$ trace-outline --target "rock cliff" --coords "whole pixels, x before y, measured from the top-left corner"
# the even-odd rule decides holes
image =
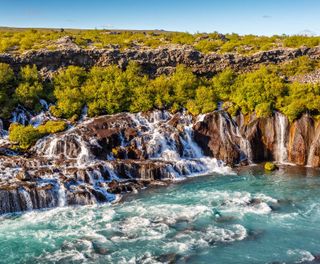
[[[129,61],[135,61],[139,63],[145,72],[151,75],[155,75],[172,72],[177,64],[184,64],[192,68],[193,72],[199,75],[203,75],[210,76],[228,67],[230,67],[237,71],[247,71],[257,67],[262,64],[275,63],[275,64],[291,60],[300,56],[306,55],[313,59],[320,58],[320,47],[311,48],[285,49],[278,49],[260,52],[247,56],[232,53],[222,54],[210,53],[212,54],[204,54],[189,46],[184,46],[172,45],[155,49],[130,49],[122,51],[116,48],[110,49],[97,49],[63,48],[52,51],[48,50],[30,51],[20,55],[6,54],[0,54],[0,62],[10,64],[17,72],[21,66],[29,64],[34,64],[43,72],[44,76],[48,76],[48,73],[69,65],[75,65],[89,68],[93,66],[107,66],[113,64],[120,66],[121,68],[125,68]]]
[[[10,145],[1,143],[0,168],[0,213],[5,213],[76,204],[90,204],[111,201],[117,199],[117,194],[134,191],[147,185],[197,174],[214,173],[232,173],[225,164],[232,166],[269,161],[275,161],[279,164],[293,164],[314,167],[320,167],[320,123],[306,114],[291,124],[283,114],[277,113],[268,118],[258,118],[254,115],[247,116],[239,115],[233,118],[223,111],[216,111],[196,118],[182,113],[173,115],[163,111],[155,111],[148,113],[130,114],[126,113],[89,119],[64,132],[43,138],[26,154],[21,155],[9,149]]]

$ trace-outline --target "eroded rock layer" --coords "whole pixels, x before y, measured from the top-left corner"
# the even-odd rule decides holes
[[[307,56],[313,59],[320,58],[320,47],[310,48],[305,47],[294,49],[284,48],[260,52],[247,56],[232,53],[220,54],[213,53],[209,54],[204,54],[189,46],[170,45],[172,46],[162,47],[155,49],[130,49],[123,51],[116,49],[96,49],[64,48],[52,51],[48,50],[29,51],[21,55],[4,54],[0,54],[0,62],[10,64],[17,72],[22,66],[35,64],[45,75],[62,67],[73,65],[89,68],[95,66],[102,66],[117,65],[121,68],[125,68],[129,61],[135,61],[140,64],[145,72],[151,75],[158,75],[164,73],[171,73],[178,64],[183,64],[189,66],[196,74],[210,76],[227,68],[232,68],[237,71],[247,71],[258,67],[262,64],[266,64],[271,63],[275,64],[289,61],[301,56]]]
[[[43,138],[26,154],[20,154],[10,149],[10,145],[5,139],[7,133],[3,133],[0,150],[0,213],[5,213],[60,206],[90,204],[112,201],[120,194],[137,190],[148,185],[198,174],[217,173],[232,173],[229,167],[272,160],[284,165],[288,163],[314,167],[320,167],[320,123],[306,114],[291,124],[284,115],[277,113],[268,118],[257,118],[253,115],[247,116],[239,115],[233,119],[225,111],[216,111],[196,118],[182,113],[173,114],[163,111],[155,111],[144,114],[140,113],[136,114],[123,113],[110,116],[103,116],[86,120],[64,132]]]

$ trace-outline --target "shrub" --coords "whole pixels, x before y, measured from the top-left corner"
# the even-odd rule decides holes
[[[69,66],[68,68],[57,73],[53,80],[54,82],[54,94],[57,100],[56,108],[52,109],[55,116],[60,117],[70,118],[76,114],[80,115],[83,105],[84,107],[84,99],[82,95],[81,88],[86,78],[86,73],[84,69],[80,67],[74,66]]]
[[[27,149],[31,146],[42,136],[40,132],[35,128],[30,125],[26,126],[20,125],[22,124],[12,123],[9,128],[9,140],[14,143],[18,145],[22,150],[26,150]]]
[[[16,87],[15,95],[18,101],[25,106],[31,109],[35,107],[39,102],[39,100],[43,92],[43,88],[37,69],[35,65],[31,66],[27,65],[26,67],[21,68],[19,76],[19,84],[17,88]]]
[[[217,97],[211,87],[200,86],[198,89],[197,87],[195,99],[189,100],[186,107],[188,111],[194,115],[196,115],[213,111],[217,108]]]
[[[264,166],[264,169],[267,171],[273,171],[277,169],[277,167],[274,163],[270,162],[266,162]]]
[[[67,125],[65,121],[48,121],[43,125],[41,125],[37,128],[32,127],[34,126],[29,125],[25,126],[17,123],[12,123],[9,128],[9,139],[12,143],[17,144],[20,149],[25,150],[29,148],[34,144],[35,144],[37,140],[46,135],[49,134],[60,132],[66,129]]]
[[[4,63],[0,63],[0,106],[1,104],[0,111],[0,118],[9,118],[13,109],[16,104],[16,102],[12,95],[14,93],[16,82],[15,76],[13,71],[9,65]]]
[[[271,109],[265,104],[269,104],[271,106],[276,104],[277,98],[282,97],[287,93],[287,87],[283,80],[275,73],[269,69],[265,67],[261,67],[260,69],[254,72],[247,73],[239,76],[232,87],[233,91],[230,97],[231,101],[238,105],[241,109],[241,111],[245,114],[252,112],[258,107],[259,113],[261,115],[268,115]],[[264,105],[258,106],[258,104],[264,104]],[[266,112],[262,112],[262,110],[267,110]]]
[[[44,124],[39,126],[38,129],[39,133],[40,133],[43,135],[51,134],[60,132],[66,130],[67,126],[67,124],[65,121],[59,120],[60,121],[49,120]]]

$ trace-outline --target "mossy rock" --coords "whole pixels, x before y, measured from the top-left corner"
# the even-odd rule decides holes
[[[270,162],[266,162],[264,166],[264,169],[267,171],[273,171],[277,169],[278,168],[274,163]]]

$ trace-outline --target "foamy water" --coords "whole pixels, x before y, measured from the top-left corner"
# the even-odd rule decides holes
[[[210,176],[194,178],[170,186],[146,190],[138,194],[130,195],[123,203],[76,207],[67,207],[44,211],[34,211],[14,216],[2,216],[0,223],[0,245],[1,262],[6,263],[167,263],[171,261],[182,263],[305,263],[314,260],[319,253],[319,237],[320,211],[318,190],[320,185],[320,177],[304,177],[304,172],[291,173],[283,171],[265,175],[254,167],[244,171],[238,175]]]

